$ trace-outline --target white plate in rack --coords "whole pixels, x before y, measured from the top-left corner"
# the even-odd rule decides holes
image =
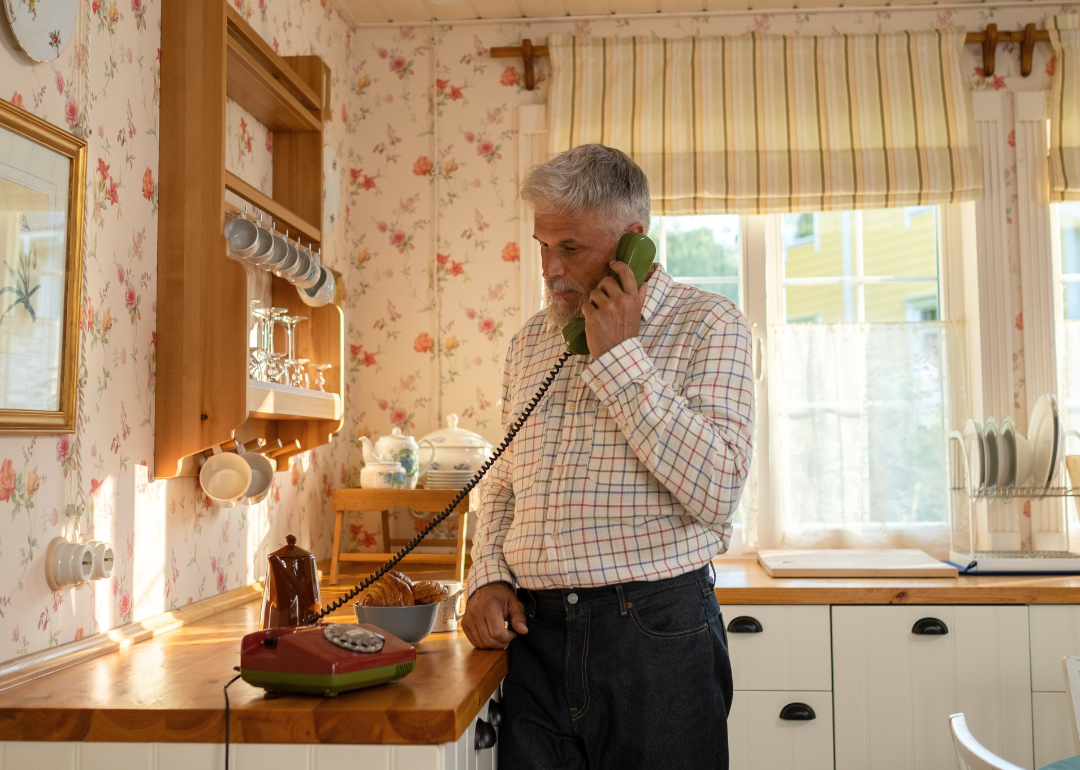
[[[983,433],[983,441],[985,456],[984,485],[987,491],[991,492],[997,488],[999,469],[998,444],[998,433],[995,419],[990,417],[985,422]]]
[[[1003,417],[997,433],[998,445],[998,487],[1003,488],[1011,488],[1017,484],[1017,457],[1016,436],[1014,423],[1010,417]]]
[[[1060,429],[1057,425],[1056,410],[1056,400],[1052,395],[1046,394],[1039,398],[1032,412],[1029,424],[1028,436],[1033,453],[1031,487],[1045,488],[1050,483],[1056,451],[1057,435]]]
[[[972,491],[981,491],[985,482],[986,463],[982,428],[974,420],[969,419],[965,425],[964,437],[968,458],[968,481]]]

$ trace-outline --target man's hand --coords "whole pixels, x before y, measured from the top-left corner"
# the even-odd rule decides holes
[[[613,261],[609,264],[616,277],[606,276],[590,294],[582,309],[586,322],[586,337],[590,353],[594,358],[598,358],[618,344],[637,335],[640,331],[641,313],[645,300],[649,279],[656,268],[655,263],[640,287],[636,286],[636,278],[630,267],[623,262]]]
[[[474,647],[481,649],[501,649],[507,647],[512,639],[519,634],[526,634],[528,630],[526,625],[523,605],[517,598],[512,588],[506,582],[495,582],[483,586],[475,591],[468,601],[462,624],[465,634]]]

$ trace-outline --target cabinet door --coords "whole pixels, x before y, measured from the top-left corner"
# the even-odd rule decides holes
[[[1032,723],[1027,608],[976,606],[838,606],[832,608],[836,758],[836,770],[954,770],[955,762],[948,715],[963,711],[974,736],[991,751],[1022,767],[1033,767]],[[914,634],[915,623],[925,617],[941,620],[949,632],[942,635]]]
[[[735,691],[728,723],[730,770],[736,770],[833,770],[832,698],[829,692]],[[811,720],[788,720],[780,717],[786,705],[796,703],[805,704],[813,710],[815,718]]]
[[[1065,692],[1065,684],[1062,657],[1080,655],[1080,606],[1064,605],[1036,605],[1029,607],[1032,690],[1039,692]]]
[[[1074,756],[1080,751],[1076,741],[1076,727],[1071,721],[1066,692],[1034,692],[1032,696],[1033,706],[1034,743],[1035,767],[1040,768],[1057,761]]]
[[[760,632],[728,632],[728,642],[735,690],[828,691],[832,689],[829,606],[767,605],[722,606],[725,625],[741,619],[737,626],[744,629],[761,628]]]

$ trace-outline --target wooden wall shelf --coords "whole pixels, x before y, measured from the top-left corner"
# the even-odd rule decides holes
[[[164,0],[162,8],[162,44],[159,274],[154,477],[198,475],[197,456],[213,445],[263,439],[279,448],[272,459],[284,470],[295,454],[327,443],[342,426],[343,402],[344,318],[336,304],[315,308],[304,305],[292,284],[229,259],[223,227],[238,211],[224,200],[227,189],[274,219],[278,231],[321,248],[323,118],[328,114],[329,70],[318,56],[279,57],[225,0]],[[310,319],[296,328],[297,351],[311,361],[330,363],[324,393],[281,389],[250,381],[247,372],[249,329],[248,299],[253,290],[278,307]],[[234,100],[274,131],[274,193],[269,196],[225,169],[226,98]],[[277,349],[284,349],[281,330]]]
[[[305,107],[281,82],[269,76],[264,67],[232,36],[227,39],[226,94],[274,132],[316,132],[321,124],[321,111]]]
[[[324,393],[317,391],[249,380],[247,395],[249,416],[264,419],[307,419],[340,420],[342,416],[342,405],[340,397],[337,393]]]
[[[304,241],[310,241],[318,248],[321,244],[321,228],[304,219],[231,172],[225,171],[225,189],[234,193],[265,213],[274,221],[275,231],[284,236],[288,232],[290,242],[296,242],[302,234]],[[233,206],[226,202],[225,207],[226,218],[231,218],[241,213]],[[270,222],[264,222],[264,226],[269,226]]]

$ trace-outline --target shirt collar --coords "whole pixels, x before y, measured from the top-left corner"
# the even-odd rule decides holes
[[[643,321],[649,322],[651,318],[663,301],[671,287],[672,281],[661,264],[649,279],[648,287],[641,315]]]

